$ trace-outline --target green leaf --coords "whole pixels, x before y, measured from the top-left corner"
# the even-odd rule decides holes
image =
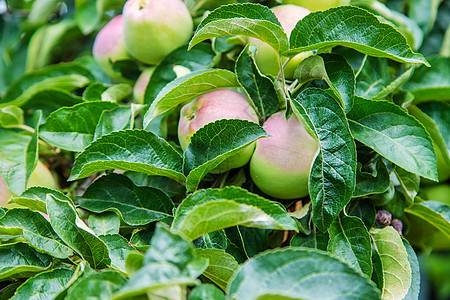
[[[112,132],[119,131],[127,129],[133,129],[134,125],[134,119],[139,112],[145,107],[141,105],[130,104],[132,105],[128,107],[118,107],[112,110],[103,112],[95,129],[94,140],[99,138]]]
[[[74,271],[67,269],[54,269],[49,271],[43,272],[29,279],[18,288],[14,295],[11,299],[14,300],[50,300],[57,296],[61,291],[65,289],[66,285],[68,284],[74,273]]]
[[[321,232],[312,231],[310,235],[307,236],[301,233],[297,234],[293,236],[290,242],[290,245],[294,247],[304,247],[321,250],[323,251],[327,251],[328,244],[329,240],[329,236],[328,232],[323,233]]]
[[[130,299],[130,297],[139,295],[154,291],[163,288],[173,287],[179,285],[193,285],[197,283],[196,278],[207,268],[207,260],[196,257],[193,245],[182,236],[170,232],[168,228],[160,223],[158,223],[156,230],[152,238],[151,245],[144,258],[144,265],[140,270],[135,273],[121,290],[113,296],[113,299]]]
[[[124,274],[127,274],[126,266],[125,265],[127,257],[130,253],[137,253],[137,250],[129,244],[125,238],[118,234],[109,234],[105,235],[98,236],[106,245],[109,251],[109,256],[111,260],[111,266],[119,271]]]
[[[402,239],[403,244],[405,247],[407,252],[409,264],[410,264],[412,273],[411,285],[409,289],[407,294],[404,299],[406,300],[410,300],[419,299],[420,285],[421,278],[419,262],[415,252],[413,248],[409,245],[408,241],[404,239]]]
[[[256,65],[254,56],[248,45],[240,54],[236,61],[236,71],[237,79],[256,108],[259,115],[262,120],[266,120],[267,118],[278,110],[278,98],[272,81],[267,77],[261,74]]]
[[[208,248],[221,249],[226,250],[228,245],[227,236],[224,230],[220,230],[213,232],[203,235],[197,239],[193,240],[193,244],[194,244],[196,248]]]
[[[362,165],[358,162],[357,171],[356,186],[353,194],[353,198],[365,196],[372,194],[378,194],[383,193],[389,188],[390,180],[390,176],[385,163],[379,158],[375,163],[375,168],[372,172],[362,171]]]
[[[425,128],[428,133],[429,133],[434,145],[438,159],[438,166],[439,164],[439,155],[442,155],[444,163],[450,168],[450,154],[448,149],[450,148],[450,129],[448,125],[450,122],[450,116],[447,116],[450,111],[450,104],[435,102],[431,102],[421,105],[427,113],[421,111],[421,109],[413,105],[408,106],[408,112],[416,118]],[[448,117],[448,121],[444,119]],[[440,172],[439,167],[438,168],[438,172]]]
[[[248,121],[235,119],[224,119],[207,124],[194,133],[190,143],[184,154],[184,160],[183,171],[187,176],[186,183],[186,187],[189,192],[195,191],[203,178],[207,173],[217,167],[222,163],[226,163],[226,159],[239,154],[238,152],[260,138],[269,136],[259,125]]]
[[[319,151],[312,165],[309,181],[309,193],[312,201],[313,215],[313,221],[319,230],[326,231],[345,206],[350,200],[356,184],[356,147],[352,136],[348,127],[348,123],[343,110],[335,100],[324,91],[316,88],[308,88],[297,97],[291,101],[294,112],[305,121],[309,128],[313,130],[320,147]]]
[[[79,64],[71,62],[73,63],[68,63],[53,65],[37,71],[27,73],[18,78],[9,86],[2,99],[0,99],[0,108],[11,105],[21,106],[31,99],[34,95],[50,88],[61,88],[70,91],[84,86],[94,79],[93,78],[92,74],[86,69]]]
[[[384,290],[383,289],[384,283],[383,268],[380,255],[376,249],[372,249],[372,258],[373,272],[371,278],[371,279],[377,286],[380,291]]]
[[[97,213],[111,211],[117,214],[129,225],[145,225],[155,221],[164,219],[171,216],[174,205],[172,201],[163,191],[148,187],[138,187],[129,179],[126,176],[112,173],[106,176],[102,176],[89,186],[82,197],[78,197],[78,203],[80,207]]]
[[[203,43],[194,47],[188,51],[184,45],[170,53],[156,66],[151,76],[145,91],[144,102],[146,104],[152,104],[160,91],[169,83],[178,77],[174,69],[178,66],[184,67],[191,71],[197,71],[211,68],[213,65],[215,56],[209,44]]]
[[[226,235],[229,241],[241,250],[244,254],[247,259],[254,256],[257,254],[270,248],[268,238],[269,234],[273,233],[273,230],[267,229],[254,228],[241,226],[235,226],[226,229]]]
[[[131,277],[140,269],[141,269],[143,265],[144,255],[139,252],[132,252],[127,255],[125,262],[125,267],[128,275]]]
[[[68,290],[68,294],[64,299],[68,300],[89,299],[110,299],[111,295],[120,289],[127,281],[121,274],[115,271],[108,270],[103,272],[93,273],[80,279]]]
[[[51,113],[65,106],[73,106],[82,102],[81,97],[75,95],[70,92],[60,88],[48,88],[44,90],[39,92],[38,92],[31,97],[28,102],[22,105],[21,106],[24,112],[42,110],[44,118],[48,117]]]
[[[0,128],[0,174],[7,184],[10,191],[16,194],[21,194],[26,188],[27,183],[32,171],[35,166],[37,158],[37,134],[30,135],[29,133],[19,129],[9,128]]]
[[[235,259],[232,256],[221,249],[211,249],[213,248],[201,249],[199,248],[195,250],[197,256],[207,259],[209,262],[208,266],[204,272],[203,271],[203,275],[213,282],[223,290],[226,291],[226,288],[231,279],[237,271],[239,266]]]
[[[74,44],[74,40],[82,38],[82,35],[77,26],[73,18],[65,18],[57,22],[52,22],[48,24],[50,19],[57,13],[56,9],[53,14],[44,19],[44,24],[37,29],[31,37],[27,45],[26,68],[27,71],[42,69],[55,61],[55,55],[75,55]],[[41,7],[46,5],[43,2],[47,3],[52,2],[57,5],[54,0],[48,1],[35,1],[36,6]],[[49,13],[47,10],[46,14],[42,13],[40,15],[41,18]],[[73,81],[81,80],[74,75]]]
[[[338,46],[343,46],[354,49],[369,56],[382,57],[389,58],[399,62],[418,63],[429,65],[425,58],[421,54],[413,53],[404,36],[390,25],[381,23],[376,16],[363,9],[351,6],[344,6],[322,11],[318,11],[310,14],[297,23],[290,36],[290,49],[282,54],[292,56],[299,53],[315,49],[322,50]]]
[[[15,243],[13,244],[0,245],[0,280],[8,279],[13,280],[17,278],[27,278],[43,271],[50,267],[52,263],[52,257],[38,252],[26,243]]]
[[[350,212],[349,215],[354,216],[355,216],[361,219],[367,229],[371,229],[374,225],[377,211],[373,203],[367,199],[361,198],[363,199],[360,199],[356,200],[356,204],[352,203],[352,207]]]
[[[150,132],[142,130],[124,130],[126,131],[114,132],[108,135],[104,136],[90,144],[85,150],[76,157],[69,181],[84,178],[103,170],[114,169],[135,171],[144,173],[150,175],[160,175],[168,177],[180,182],[184,182],[185,178],[182,172],[182,157],[170,144],[161,138]]]
[[[315,79],[325,80],[332,90],[334,94],[339,100],[342,107],[345,108],[345,112],[350,111],[353,105],[353,100],[355,92],[355,76],[352,68],[345,59],[344,57],[336,54],[323,54],[319,55],[314,55],[307,58],[300,63],[296,69],[294,77],[298,80],[301,85]]]
[[[396,176],[400,184],[400,186],[407,201],[410,204],[414,203],[414,200],[419,190],[420,186],[420,176],[417,175],[406,171],[400,167],[396,166],[394,170]]]
[[[22,125],[23,123],[23,113],[22,109],[16,106],[7,106],[3,108],[0,108],[0,127],[6,127]]]
[[[119,102],[125,99],[130,95],[131,95],[133,88],[130,84],[124,83],[120,83],[122,84],[116,84],[109,87],[101,94],[101,100],[105,101],[118,102]]]
[[[355,97],[355,103],[353,109],[348,113],[350,128],[355,139],[368,146],[384,157],[405,170],[436,181],[438,180],[436,161],[436,156],[431,139],[429,135],[421,124],[404,110],[391,102],[371,100]]]
[[[226,187],[222,189],[203,189],[189,195],[178,207],[175,213],[175,218],[172,225],[172,229],[183,234],[192,240],[201,236],[207,233],[233,226],[240,225],[250,227],[286,230],[297,230],[296,223],[278,203],[268,200],[237,187]]]
[[[346,299],[354,299],[355,295],[362,299],[379,299],[379,292],[370,281],[346,264],[322,251],[295,247],[290,247],[269,251],[249,260],[242,265],[237,274],[228,286],[228,293],[231,297],[248,300],[257,299],[265,295],[278,295],[282,297],[296,299],[323,299],[327,298]],[[272,299],[268,297],[264,299]]]
[[[67,258],[73,255],[73,251],[65,245],[54,231],[46,218],[38,212],[20,208],[14,208],[7,211],[5,215],[0,220],[0,233],[4,234],[21,235],[30,243],[30,245],[39,251],[61,259]]]
[[[194,35],[189,44],[189,48],[207,39],[215,37],[237,35],[243,35],[256,38],[268,44],[280,53],[288,49],[288,38],[280,23],[272,11],[267,7],[257,4],[246,3],[241,4],[222,6],[210,13],[198,26]]]
[[[375,14],[379,18],[380,22],[388,24],[394,26],[406,39],[413,49],[419,49],[422,44],[423,40],[424,33],[415,21],[411,19],[404,14],[397,10],[404,10],[399,7],[394,8],[389,5],[390,4],[386,5],[378,1],[369,0],[371,1],[364,0],[360,1],[354,0],[350,3],[353,5],[357,5],[361,2],[360,6],[366,8]]]
[[[89,228],[91,228],[97,236],[101,235],[112,234],[119,234],[120,220],[118,214],[106,212],[96,215],[93,214],[88,216],[88,222]]]
[[[417,69],[411,79],[404,85],[404,89],[411,92],[415,96],[414,102],[417,103],[432,100],[450,100],[450,57],[435,56],[430,59],[431,68],[429,68],[422,66]]]
[[[382,229],[372,229],[371,234],[373,241],[374,239],[375,248],[378,252],[380,256],[383,270],[383,280],[382,299],[402,299],[406,296],[411,284],[411,270],[406,249],[402,242],[402,240],[397,231],[393,227],[389,226]]]
[[[144,120],[144,129],[156,117],[181,104],[183,104],[207,92],[218,89],[227,88],[235,88],[240,87],[235,74],[229,70],[219,69],[210,69],[208,70],[204,70],[196,71],[172,81],[163,88],[156,97],[151,106],[145,115]]]
[[[410,0],[408,7],[408,16],[417,22],[417,23],[423,30],[425,34],[429,33],[432,29],[435,21],[439,6],[442,0],[432,0],[428,1],[414,0]]]
[[[385,99],[390,94],[395,92],[408,81],[416,68],[407,68],[404,72],[393,78],[389,72],[388,60],[381,58],[366,57],[363,65],[362,65],[357,78],[356,79],[356,95],[368,99]]]
[[[119,106],[115,103],[103,101],[92,101],[78,104],[72,107],[63,107],[56,111],[50,114],[45,123],[41,127],[40,137],[49,143],[65,150],[77,152],[82,151],[94,140],[95,129],[104,111],[112,110]]]
[[[193,289],[189,295],[189,300],[206,300],[210,299],[219,300],[224,300],[226,299],[222,291],[221,291],[215,286],[211,284],[201,284]]]
[[[420,218],[434,227],[440,231],[448,238],[450,238],[450,206],[439,202],[433,201],[424,201],[426,202],[416,203],[404,210],[407,213],[416,216]]]
[[[107,247],[101,240],[91,233],[87,231],[87,227],[80,218],[79,218],[75,209],[69,202],[60,200],[51,195],[47,195],[46,203],[47,207],[47,211],[50,218],[50,222],[54,230],[62,240],[79,254],[84,259],[89,263],[92,268],[97,269],[106,267],[110,262]]]
[[[34,186],[36,187],[31,187],[24,191],[20,196],[11,198],[11,202],[28,208],[32,210],[36,210],[47,214],[46,205],[46,201],[47,195],[51,194],[56,198],[61,200],[66,201],[72,202],[72,200],[61,192],[44,187]]]
[[[330,237],[328,244],[328,252],[332,253],[341,258],[356,270],[370,277],[372,273],[372,247],[369,233],[363,222],[358,217],[346,216],[342,214],[332,224],[329,231]]]

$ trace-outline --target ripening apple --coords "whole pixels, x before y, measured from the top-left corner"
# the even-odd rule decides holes
[[[146,89],[154,70],[154,67],[150,67],[141,72],[134,86],[133,91],[133,97],[136,102],[136,103],[143,104],[144,102],[144,98]]]
[[[169,53],[188,42],[193,32],[193,21],[189,11],[183,1],[179,0],[129,0],[124,4],[123,15],[124,36],[126,48],[131,55],[140,61],[149,64],[156,64]]]
[[[304,197],[308,194],[308,183],[311,166],[318,149],[318,145],[316,141],[306,130],[300,121],[293,114],[287,121],[284,112],[278,112],[268,118],[263,126],[264,130],[272,137],[262,138],[256,142],[256,148],[250,162],[250,174],[253,181],[258,188],[266,194],[279,199],[292,199]]]
[[[308,9],[313,12],[326,10],[341,5],[346,5],[350,4],[350,0],[283,0],[282,4],[292,4],[300,6]]]
[[[59,185],[58,185],[57,181],[52,173],[42,162],[38,161],[36,167],[31,174],[28,182],[27,187],[38,186],[47,187],[53,189],[59,189]],[[0,175],[0,206],[5,206],[9,199],[11,198],[12,194],[8,188],[5,182]]]
[[[207,124],[222,119],[235,119],[246,120],[251,122],[258,123],[258,117],[250,102],[240,93],[236,91],[228,89],[220,89],[205,93],[193,101],[184,106],[181,110],[178,131],[178,136],[181,147],[184,152],[189,144],[194,133]],[[210,173],[222,173],[234,168],[242,167],[249,162],[254,150],[256,144],[253,143],[226,160],[213,170]]]
[[[123,34],[123,19],[122,15],[118,15],[110,21],[100,30],[95,39],[93,46],[93,56],[102,70],[113,79],[120,82],[126,82],[128,81],[121,76],[120,72],[114,70],[111,64],[112,63],[122,60],[129,60],[131,58],[126,49]]]
[[[267,44],[256,38],[249,38],[249,42],[257,47],[255,58],[256,63],[260,71],[264,74],[275,76],[277,76],[280,70],[280,66],[277,51]],[[294,5],[280,5],[271,8],[271,9],[279,21],[283,29],[289,37],[297,22],[310,13],[309,9]],[[284,72],[285,77],[291,79],[293,78],[295,70],[298,65],[302,60],[311,55],[311,52],[307,52],[301,53],[291,58],[285,67]],[[287,57],[282,57],[283,64],[287,59]]]

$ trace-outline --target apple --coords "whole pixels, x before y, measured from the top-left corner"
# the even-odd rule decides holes
[[[100,30],[95,39],[93,46],[93,56],[102,70],[111,78],[119,82],[129,82],[121,76],[120,72],[114,70],[111,64],[112,63],[122,60],[129,60],[131,58],[126,49],[123,34],[123,19],[122,15],[118,15],[110,21]]]
[[[129,0],[124,4],[123,15],[123,25],[125,44],[126,48],[131,55],[142,62],[149,64],[156,64],[169,53],[188,42],[193,32],[193,21],[189,11],[184,3],[180,0]]]
[[[264,74],[275,76],[277,76],[280,70],[278,55],[277,51],[267,44],[256,38],[249,38],[249,43],[257,47],[255,58],[256,63],[260,71]],[[294,5],[280,5],[271,8],[271,9],[279,21],[282,27],[288,36],[289,37],[297,22],[310,13],[309,9]],[[301,53],[291,58],[285,67],[284,72],[285,77],[289,79],[293,78],[295,70],[298,65],[302,60],[311,55],[310,51]],[[287,56],[282,58],[283,63],[287,60]]]
[[[6,184],[6,183],[0,175],[0,207],[5,206],[11,196],[11,193],[8,188]]]
[[[27,186],[27,188],[34,186],[39,186],[51,188],[56,190],[60,188],[58,184],[56,179],[52,173],[42,162],[38,161],[36,167],[31,174]],[[0,206],[6,206],[7,202],[11,198],[12,194],[8,188],[6,183],[0,175]]]
[[[350,4],[350,0],[283,0],[282,3],[285,4],[292,4],[300,6],[308,9],[313,12],[326,10],[341,5],[348,5]]]
[[[250,162],[250,174],[253,181],[258,188],[268,195],[280,199],[289,199],[302,198],[308,194],[308,185],[310,169],[318,149],[318,144],[314,138],[308,133],[300,121],[293,114],[287,121],[283,112],[278,112],[268,118],[263,126],[264,130],[272,137],[262,138],[256,142],[256,148]]]
[[[136,103],[143,104],[144,102],[144,98],[146,89],[154,70],[154,67],[150,67],[141,72],[134,86],[133,91],[133,97],[136,102]]]
[[[178,130],[178,136],[181,148],[185,151],[190,142],[192,136],[195,132],[209,123],[222,119],[235,119],[246,120],[251,122],[258,123],[258,117],[250,102],[240,93],[236,91],[228,89],[220,89],[205,93],[186,105],[181,109]],[[242,167],[249,162],[254,150],[256,144],[253,143],[226,160],[213,170],[210,173],[222,173],[234,168]]]

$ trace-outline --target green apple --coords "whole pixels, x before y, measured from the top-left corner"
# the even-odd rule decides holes
[[[255,58],[256,63],[260,71],[264,74],[275,76],[277,76],[280,70],[280,65],[277,51],[267,44],[256,38],[249,38],[249,43],[257,47]],[[309,10],[299,6],[293,5],[281,5],[271,8],[271,9],[279,21],[287,35],[289,37],[297,22],[310,13]],[[311,55],[311,52],[307,52],[301,53],[295,56],[289,61],[285,67],[284,72],[285,77],[289,79],[293,78],[295,70],[298,65],[302,60]],[[283,63],[287,60],[287,56],[282,58]]]
[[[102,70],[111,78],[119,82],[129,82],[121,76],[120,72],[114,70],[111,64],[112,63],[122,60],[129,60],[131,58],[126,49],[123,34],[123,19],[122,15],[118,15],[110,21],[100,30],[95,39],[93,46],[93,56]]]
[[[138,78],[134,86],[133,91],[133,97],[136,102],[140,104],[144,104],[144,98],[146,89],[154,70],[154,67],[150,67],[142,71],[142,72]]]
[[[271,137],[259,139],[256,144],[256,148],[250,162],[250,174],[253,181],[258,188],[268,195],[281,199],[292,199],[304,197],[308,194],[308,183],[311,166],[318,149],[318,145],[316,141],[306,130],[300,121],[293,115],[287,121],[283,112],[278,112],[267,119],[263,127]]]
[[[12,195],[7,186],[6,183],[0,175],[0,207],[5,206],[8,201]]]
[[[52,189],[56,189],[56,190],[60,188],[55,177],[52,173],[42,162],[38,161],[36,167],[31,174],[28,182],[27,187],[38,186],[47,187]],[[0,179],[0,206],[6,206],[6,204],[12,195],[5,182],[1,176]]]
[[[178,131],[178,136],[181,148],[185,151],[190,142],[192,136],[195,132],[209,123],[222,119],[235,119],[246,120],[251,122],[258,123],[258,117],[250,102],[240,93],[236,91],[228,89],[220,89],[205,93],[193,101],[184,106],[181,110]],[[256,144],[253,143],[226,160],[213,170],[211,173],[222,173],[234,168],[242,167],[249,162],[254,150]]]
[[[350,4],[350,0],[283,0],[282,3],[285,4],[292,4],[300,6],[308,9],[313,12],[326,10],[341,5],[346,5]]]
[[[124,37],[127,50],[132,56],[141,61],[148,64],[156,64],[172,51],[188,42],[193,32],[193,22],[189,11],[184,3],[180,0],[129,0],[124,4],[123,15]]]

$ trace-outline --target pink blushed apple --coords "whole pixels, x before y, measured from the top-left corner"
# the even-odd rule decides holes
[[[318,149],[318,145],[316,141],[306,130],[300,121],[293,115],[287,121],[283,112],[278,112],[267,119],[263,127],[266,132],[272,137],[263,138],[257,141],[255,151],[250,162],[250,174],[253,181],[258,188],[268,195],[281,199],[292,199],[304,197],[308,194],[308,183],[311,166]]]
[[[228,89],[220,89],[205,93],[195,100],[184,106],[181,110],[178,131],[178,136],[181,147],[185,151],[189,144],[194,133],[207,124],[222,119],[235,119],[246,120],[251,122],[258,123],[258,116],[248,100],[240,93],[236,91]],[[229,158],[213,170],[212,173],[221,173],[231,169],[241,167],[248,163],[254,151],[255,144],[253,143],[240,151],[233,156]]]
[[[274,76],[277,76],[280,70],[280,66],[277,52],[269,45],[255,38],[249,38],[249,42],[257,47],[255,58],[258,67],[262,73]],[[297,22],[310,13],[309,10],[299,6],[293,5],[280,5],[272,8],[271,9],[279,21],[283,29],[287,35],[289,37]],[[311,55],[311,52],[307,52],[301,53],[291,58],[285,67],[284,72],[285,77],[291,79],[293,78],[295,70],[298,65],[302,60]],[[283,64],[287,59],[286,57],[282,57]]]
[[[120,72],[114,70],[111,64],[112,63],[122,60],[129,60],[131,58],[126,49],[123,34],[123,19],[122,15],[118,15],[106,24],[98,33],[94,42],[93,49],[93,56],[102,70],[113,79],[119,82],[126,82],[128,81],[121,76]]]

